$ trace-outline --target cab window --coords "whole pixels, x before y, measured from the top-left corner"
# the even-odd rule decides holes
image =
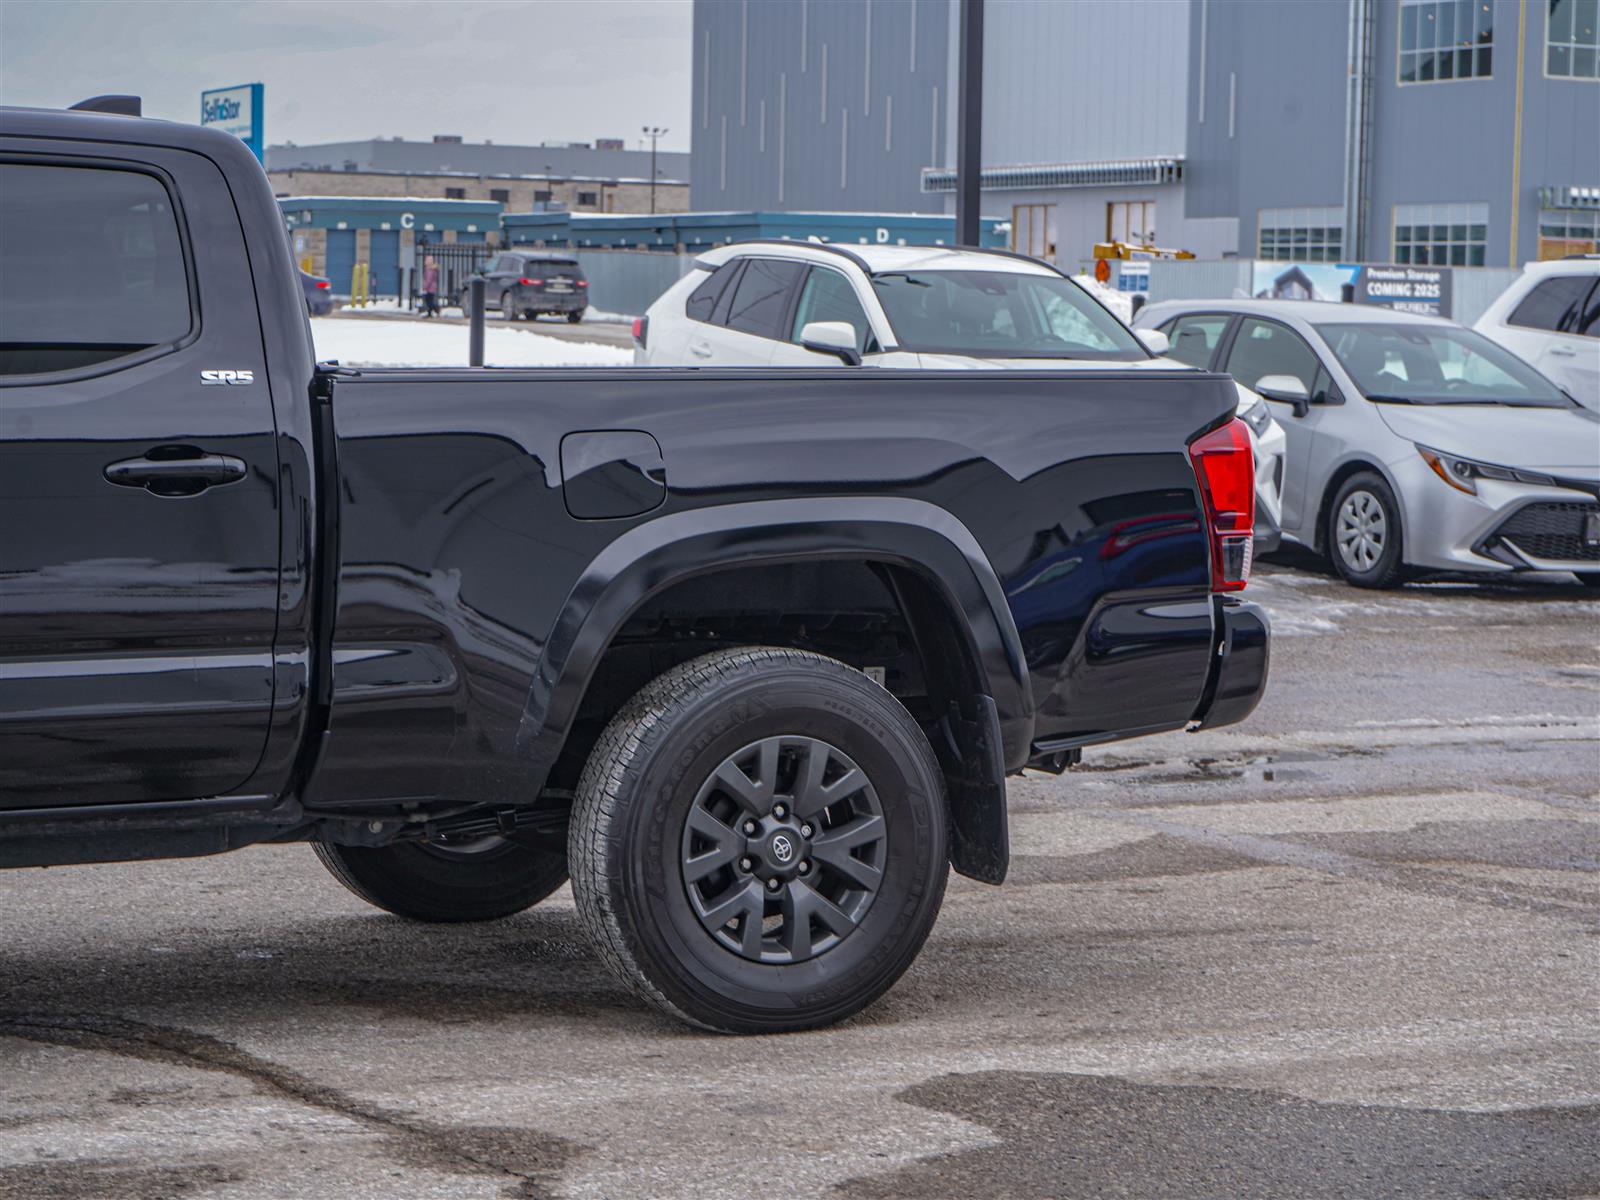
[[[1186,365],[1202,369],[1208,368],[1216,348],[1231,318],[1224,314],[1206,314],[1180,317],[1164,326],[1164,331],[1168,334],[1170,346],[1167,356]]]
[[[1320,364],[1315,354],[1301,337],[1285,326],[1273,321],[1247,317],[1243,319],[1232,345],[1225,368],[1239,383],[1254,390],[1260,378],[1271,375],[1289,375],[1301,380],[1309,395],[1314,393]]]
[[[798,343],[805,324],[813,322],[843,322],[855,329],[857,350],[862,353],[875,352],[879,349],[874,338],[866,315],[848,279],[839,272],[826,268],[812,267],[801,292],[791,330],[790,341]]]

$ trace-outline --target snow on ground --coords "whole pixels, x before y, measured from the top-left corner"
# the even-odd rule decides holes
[[[369,317],[391,317],[414,320],[418,318],[421,309],[395,297],[380,297],[359,308],[350,307],[346,302],[341,302],[346,311]],[[633,315],[602,311],[591,306],[584,311],[582,323],[624,324],[633,321]],[[448,316],[465,316],[457,304],[441,301],[440,310]],[[492,307],[488,310],[487,319],[491,322],[500,319],[498,309]]]
[[[419,321],[390,321],[337,318],[312,318],[311,323],[318,360],[335,360],[347,366],[467,366],[468,326],[457,324],[436,324]],[[485,331],[485,364],[495,366],[619,366],[633,363],[632,349],[539,334],[533,331],[490,324]]]
[[[1133,317],[1131,294],[1103,285],[1090,274],[1080,274],[1073,277],[1074,281],[1096,298],[1126,324],[1131,324]]]

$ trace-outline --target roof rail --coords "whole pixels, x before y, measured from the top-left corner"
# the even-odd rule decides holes
[[[140,96],[120,94],[107,94],[92,97],[71,105],[69,111],[81,111],[138,117],[142,116],[142,102]]]
[[[807,239],[771,238],[754,238],[731,242],[715,247],[707,247],[706,251],[734,246],[767,245],[790,247],[798,247],[828,251],[844,257],[870,274],[871,269],[866,262],[853,252],[841,246],[824,242],[815,242]]]

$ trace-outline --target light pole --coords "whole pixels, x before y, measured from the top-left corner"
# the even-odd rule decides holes
[[[657,140],[670,131],[663,127],[646,126],[642,128],[643,134],[650,139],[651,145],[649,210],[652,215],[656,212],[656,179],[657,173],[656,162]]]

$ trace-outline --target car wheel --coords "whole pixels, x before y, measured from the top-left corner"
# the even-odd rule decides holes
[[[670,1015],[713,1031],[749,1033],[797,1030],[828,1025],[861,1010],[888,989],[913,961],[938,915],[948,871],[942,777],[922,730],[890,692],[836,660],[788,649],[744,648],[705,655],[661,675],[633,698],[602,733],[583,771],[570,827],[569,856],[579,914],[605,960],[634,992]]]
[[[501,296],[501,315],[508,321],[518,320],[520,315],[514,291],[508,290]]]
[[[375,906],[404,917],[427,922],[466,922],[501,918],[527,909],[555,892],[567,879],[565,855],[490,835],[456,843],[446,839],[371,847],[312,844],[323,865],[350,891]]]
[[[566,318],[569,323],[577,324],[581,322],[584,314],[583,310],[570,311],[566,314]]]
[[[1336,494],[1328,514],[1327,549],[1334,568],[1350,583],[1359,587],[1384,588],[1398,585],[1404,580],[1403,537],[1399,507],[1392,490],[1382,477],[1372,472],[1361,472],[1346,480]]]

